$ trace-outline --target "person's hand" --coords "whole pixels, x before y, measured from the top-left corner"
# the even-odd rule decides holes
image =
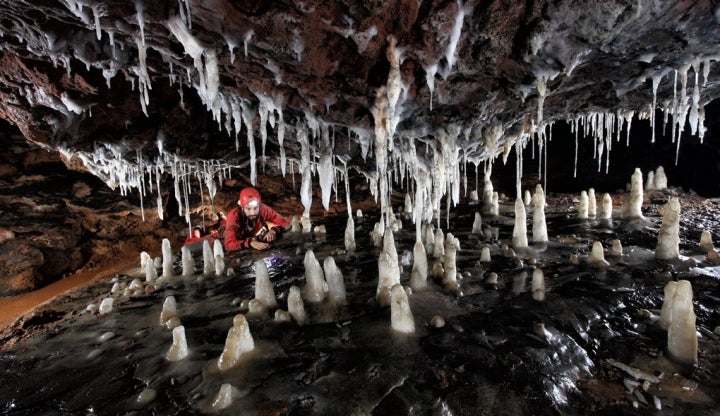
[[[260,251],[268,249],[271,246],[267,243],[263,242],[254,239],[250,241],[250,245],[253,249],[260,250]]]
[[[276,233],[274,229],[270,229],[264,236],[264,238],[265,242],[269,242],[267,243],[274,241],[277,237]]]

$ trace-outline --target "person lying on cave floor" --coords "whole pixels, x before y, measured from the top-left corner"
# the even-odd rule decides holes
[[[272,242],[278,239],[281,235],[290,225],[289,221],[270,207],[262,203],[259,191],[252,187],[246,187],[239,193],[238,206],[228,212],[222,232],[225,250],[230,251],[246,248],[252,248],[258,250],[265,250],[270,248]]]

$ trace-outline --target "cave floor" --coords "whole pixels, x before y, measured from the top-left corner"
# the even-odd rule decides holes
[[[576,220],[571,195],[549,195],[546,212],[550,242],[516,250],[518,258],[503,257],[500,244],[509,242],[513,226],[511,203],[503,203],[499,217],[482,216],[486,230],[496,228],[500,240],[470,233],[477,205],[463,204],[453,209],[448,227],[444,217],[439,225],[460,240],[457,264],[462,296],[444,289],[440,282],[429,279],[429,289],[409,295],[416,326],[415,335],[401,335],[390,330],[390,309],[375,305],[378,252],[369,236],[378,215],[370,212],[355,221],[358,251],[346,254],[343,241],[346,216],[328,217],[315,222],[327,227],[327,234],[287,233],[271,251],[227,253],[226,262],[236,275],[173,277],[134,297],[110,293],[114,282],[129,285],[133,279],[145,279],[138,267],[104,277],[58,297],[17,320],[2,333],[0,409],[10,415],[75,414],[293,414],[453,415],[656,414],[659,406],[664,414],[716,415],[720,389],[720,342],[712,330],[720,324],[720,271],[697,246],[701,230],[720,231],[717,203],[691,195],[681,195],[681,258],[670,262],[656,261],[653,253],[660,221],[658,210],[672,191],[647,194],[643,220]],[[235,314],[246,312],[239,301],[254,297],[254,261],[266,260],[280,308],[286,309],[289,286],[304,287],[303,257],[311,248],[320,262],[332,255],[344,276],[348,301],[344,306],[305,303],[311,322],[306,326],[274,321],[271,313],[247,316],[256,347],[233,368],[221,373],[216,367]],[[692,282],[699,338],[698,364],[682,366],[666,358],[667,334],[656,325],[666,282],[681,279]],[[178,316],[186,330],[189,356],[173,363],[164,358],[172,342],[172,332],[159,321],[164,298],[172,295],[177,301]],[[411,221],[403,220],[403,228],[394,233],[402,268],[401,282],[408,284],[415,233]],[[584,262],[594,241],[601,241],[607,252],[613,238],[623,241],[623,256],[606,255],[609,267],[594,267]],[[530,287],[533,266],[544,270],[547,293],[544,303],[533,300]],[[233,386],[233,403],[222,411],[212,406],[221,386],[227,382]],[[115,306],[108,315],[85,310],[111,295]],[[480,263],[480,250],[489,246],[493,261]],[[490,271],[499,274],[495,286],[483,282]],[[436,314],[444,319],[445,326],[430,325]],[[578,254],[581,264],[570,264],[570,254]],[[196,252],[197,269],[202,271],[201,254]]]

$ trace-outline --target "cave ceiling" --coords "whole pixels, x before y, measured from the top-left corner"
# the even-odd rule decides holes
[[[266,174],[284,171],[289,159],[291,169],[304,170],[303,155],[312,164],[348,165],[363,173],[393,169],[393,155],[415,166],[482,161],[508,154],[514,144],[541,143],[547,126],[557,120],[580,120],[603,138],[602,130],[618,135],[634,116],[651,120],[653,106],[678,121],[677,130],[687,129],[702,137],[704,105],[720,95],[720,76],[716,62],[720,40],[720,11],[715,1],[494,1],[474,0],[304,1],[230,0],[43,1],[3,0],[0,5],[0,116],[18,127],[27,140],[63,154],[68,163],[89,170],[113,186],[137,186],[137,173],[151,167],[170,172],[179,160],[222,168],[233,167],[257,176],[254,160],[264,161]]]

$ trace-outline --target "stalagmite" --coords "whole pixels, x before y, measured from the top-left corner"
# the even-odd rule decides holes
[[[162,263],[163,273],[162,277],[165,279],[168,279],[174,276],[172,250],[170,241],[166,237],[162,241]]]
[[[196,273],[194,260],[192,254],[190,250],[186,245],[181,248],[182,276],[191,276]]]
[[[492,183],[490,179],[490,172],[484,176],[483,183],[484,184],[483,191],[483,199],[482,197],[483,205],[483,211],[490,213],[492,212],[493,204],[493,194],[494,192]]]
[[[252,351],[255,347],[254,340],[250,331],[249,325],[244,315],[238,313],[233,319],[233,326],[229,329],[223,351],[217,362],[218,370],[225,371],[235,366],[238,362],[243,354]]]
[[[444,259],[443,285],[450,291],[458,295],[460,291],[457,279],[456,256],[456,251],[459,245],[459,241],[450,233],[448,233],[445,240]]]
[[[602,245],[599,241],[595,241],[592,246],[592,248],[587,261],[590,264],[598,266],[608,266],[609,264],[604,257],[604,250]]]
[[[588,191],[588,217],[591,218],[595,218],[597,215],[597,201],[595,192],[594,188],[589,188]]]
[[[255,282],[255,299],[261,301],[267,308],[274,309],[277,305],[276,297],[275,295],[273,286],[269,276],[268,270],[265,261],[261,259],[255,262],[255,271],[256,275]]]
[[[647,173],[647,176],[645,184],[645,191],[650,191],[655,190],[655,174],[652,170]]]
[[[542,270],[537,267],[533,272],[532,278],[532,282],[531,286],[533,299],[539,302],[545,301],[545,287],[544,274]]]
[[[679,245],[680,205],[677,197],[671,197],[669,201],[659,210],[662,217],[662,223],[658,235],[658,240],[655,252],[656,259],[663,260],[669,260],[676,259],[679,255]]]
[[[606,220],[612,219],[612,211],[613,207],[612,203],[612,199],[609,193],[604,193],[602,199],[599,215],[598,218]]]
[[[483,262],[487,263],[491,262],[491,256],[489,247],[485,246],[481,249],[480,261]]]
[[[642,218],[643,188],[643,179],[641,169],[636,168],[631,178],[631,187],[629,195],[627,195],[623,204],[623,218]]]
[[[308,250],[305,255],[303,265],[304,263],[306,285],[303,290],[303,299],[308,302],[313,303],[317,303],[321,302],[325,299],[328,290],[323,271],[312,250]]]
[[[664,292],[663,303],[662,303],[660,316],[658,321],[658,325],[663,329],[666,330],[669,328],[670,320],[672,315],[673,301],[678,285],[677,281],[669,281],[664,287]]]
[[[226,268],[224,257],[220,255],[216,255],[215,258],[214,262],[215,266],[215,275],[219,277],[221,277],[225,274]]]
[[[268,308],[265,303],[257,299],[252,299],[248,301],[247,306],[248,307],[247,316],[248,318],[257,319],[263,319],[267,317],[268,313]]]
[[[300,232],[301,230],[301,226],[300,221],[298,218],[298,216],[294,215],[296,216],[292,216],[291,223],[291,227],[290,231],[293,232]]]
[[[654,177],[654,188],[657,190],[663,190],[667,189],[667,179],[666,175],[662,166],[660,166],[656,169]]]
[[[385,233],[383,240],[383,248],[379,255],[378,262],[378,284],[376,294],[376,300],[380,306],[388,306],[390,303],[390,290],[396,284],[400,283],[400,273],[397,252],[395,247],[394,238],[392,231],[388,229]]]
[[[308,322],[308,318],[305,309],[300,289],[295,286],[291,286],[289,290],[287,299],[288,307],[288,311],[292,317],[295,322],[300,326],[305,326]]]
[[[348,218],[344,236],[345,249],[352,254],[356,249],[355,232],[355,228],[354,221],[352,216],[348,216]]]
[[[404,204],[404,213],[407,215],[411,215],[413,212],[413,206],[411,197],[410,193],[406,193],[405,195]]]
[[[479,198],[477,190],[473,190],[472,192],[471,190],[469,197],[469,201],[472,203],[477,203],[479,200]]]
[[[202,245],[203,249],[203,274],[207,276],[215,273],[214,255],[208,240],[204,240]]]
[[[324,273],[328,289],[328,297],[331,303],[338,306],[346,304],[346,292],[343,274],[336,264],[334,259],[331,255],[324,259],[323,265]]]
[[[531,195],[530,191],[526,189],[524,192],[523,197],[523,201],[526,206],[529,206],[531,203]]]
[[[612,246],[611,247],[610,253],[615,256],[622,256],[623,254],[623,248],[620,240],[618,239],[613,239],[611,242]]]
[[[414,246],[413,251],[413,266],[411,271],[409,284],[411,289],[414,291],[419,291],[427,288],[428,265],[426,252],[423,244],[421,241],[417,241]]]
[[[484,281],[485,285],[486,284],[494,285],[498,283],[498,276],[496,272],[490,272],[486,277]]]
[[[433,257],[437,258],[441,258],[444,254],[445,244],[445,237],[443,232],[439,227],[435,231],[435,237],[433,247],[434,248],[433,253]]]
[[[169,361],[179,361],[183,359],[187,356],[189,352],[185,333],[185,329],[182,325],[177,327],[172,330],[173,342],[166,354],[166,359]]]
[[[234,390],[237,390],[229,383],[222,384],[218,393],[214,399],[211,406],[214,412],[218,412],[225,409],[231,405],[233,401],[233,397],[237,394]]]
[[[704,250],[709,251],[714,250],[714,244],[713,246],[712,236],[709,230],[703,230],[700,237],[699,247],[703,249]]]
[[[146,282],[151,283],[155,282],[156,281],[158,277],[157,270],[153,262],[154,261],[147,261],[144,266],[145,278]]]
[[[176,300],[174,296],[167,296],[164,301],[161,312],[160,317],[160,324],[163,325],[171,318],[177,316],[177,311]]]
[[[492,194],[490,208],[488,213],[492,216],[498,216],[499,214],[499,196],[498,192],[493,192]]]
[[[106,298],[101,301],[101,302],[98,308],[98,313],[102,315],[106,314],[111,312],[113,308],[114,300],[113,298]]]
[[[542,187],[538,184],[532,198],[533,212],[532,241],[541,243],[548,241],[548,236],[545,215],[545,196]]]
[[[148,252],[142,251],[140,254],[140,268],[144,270],[145,267],[147,263],[152,263],[153,261]]]
[[[512,236],[512,245],[516,248],[521,248],[528,247],[527,233],[526,214],[525,207],[522,200],[518,198],[515,202],[515,218]]]
[[[588,219],[588,204],[589,204],[587,192],[584,189],[580,194],[578,207],[577,212],[577,218],[582,219]]]
[[[407,295],[407,294],[401,284],[395,284],[391,289],[391,328],[395,331],[403,333],[410,334],[415,332],[415,324]]]
[[[690,282],[685,280],[681,280],[677,282],[677,288],[672,299],[673,306],[670,311],[670,315],[668,329],[668,354],[671,359],[684,364],[693,365],[697,364],[698,341],[696,331],[696,316],[694,312],[692,301],[693,294]]]
[[[482,235],[482,218],[480,214],[481,213],[476,212],[474,217],[474,221],[472,227],[472,233],[478,235]]]

